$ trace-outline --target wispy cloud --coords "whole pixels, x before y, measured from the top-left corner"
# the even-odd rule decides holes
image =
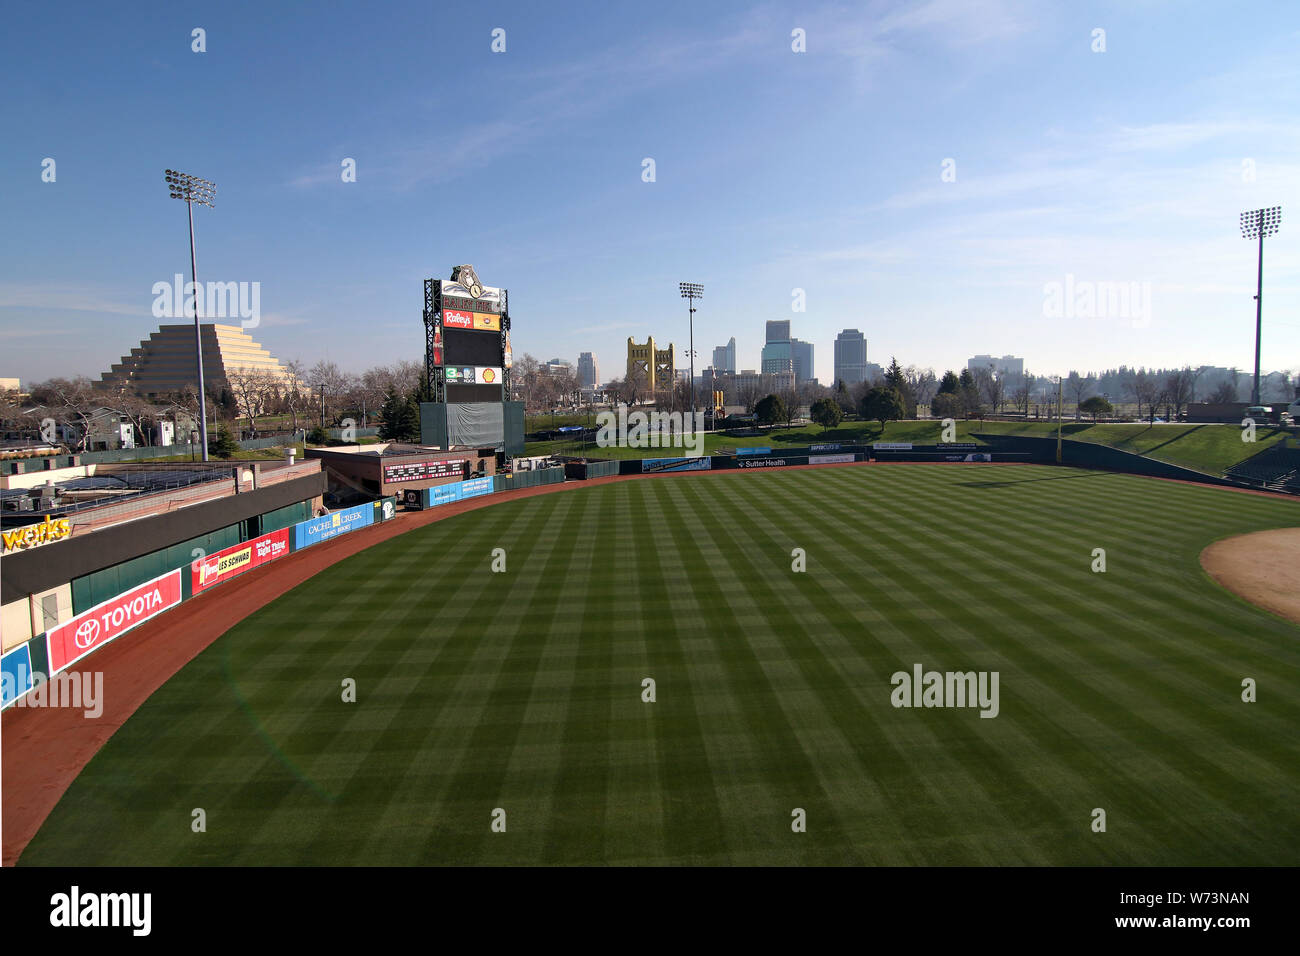
[[[92,287],[80,287],[63,284],[53,285],[0,282],[0,308],[23,308],[119,314],[137,316],[151,314],[153,295],[145,289],[138,304],[133,305],[113,300],[102,290]]]

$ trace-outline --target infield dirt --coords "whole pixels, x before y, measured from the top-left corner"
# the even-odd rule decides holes
[[[1231,537],[1214,543],[1203,551],[1200,558],[1202,567],[1219,584],[1254,604],[1300,625],[1300,527],[1264,531]]]

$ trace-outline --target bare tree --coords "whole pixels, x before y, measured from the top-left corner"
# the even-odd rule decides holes
[[[780,399],[785,412],[785,419],[788,428],[793,422],[794,418],[798,417],[801,400],[801,393],[796,387],[780,388],[776,393]]]
[[[83,452],[87,450],[91,435],[91,425],[97,409],[104,405],[105,395],[95,390],[91,381],[83,376],[72,379],[56,378],[32,386],[32,398],[45,405],[48,412],[58,425],[68,428],[78,434],[78,450]]]
[[[753,414],[758,401],[766,395],[758,385],[752,382],[745,383],[733,386],[733,404],[742,406],[747,414]]]
[[[535,398],[534,391],[539,384],[540,364],[538,360],[529,353],[525,353],[522,358],[514,362],[511,372],[512,386],[518,394],[522,394],[526,409],[531,412],[537,410],[539,399]]]
[[[279,410],[290,414],[292,422],[292,430],[295,436],[299,430],[299,416],[305,408],[309,398],[306,392],[305,372],[302,360],[294,359],[283,363],[286,374],[279,387]]]
[[[989,406],[995,414],[999,412],[1005,400],[1004,390],[1005,386],[1003,378],[995,373],[993,369],[988,367],[980,367],[972,370],[972,376],[975,382],[979,397]]]
[[[135,444],[139,446],[152,444],[150,438],[151,426],[157,419],[157,410],[153,405],[133,393],[124,391],[111,397],[107,396],[104,404],[132,426],[135,436]]]
[[[640,368],[634,368],[623,378],[620,399],[630,406],[638,404],[648,395],[648,379],[645,370]]]
[[[1130,392],[1133,396],[1137,404],[1137,416],[1140,420],[1143,416],[1143,406],[1148,407],[1153,418],[1160,391],[1159,385],[1152,376],[1147,373],[1145,369],[1141,369],[1134,376],[1130,385]]]
[[[1180,370],[1169,374],[1164,384],[1165,399],[1171,410],[1170,421],[1176,420],[1181,414],[1184,408],[1192,399],[1195,388],[1196,373],[1188,366]]]
[[[227,368],[226,377],[241,415],[247,418],[249,424],[250,438],[257,438],[257,418],[267,412],[275,389],[276,379],[266,369],[246,367]]]
[[[904,371],[904,375],[912,396],[918,408],[929,408],[931,402],[938,391],[939,383],[934,370],[929,368],[919,370],[916,366],[910,365]]]
[[[1016,408],[1028,419],[1029,407],[1032,399],[1034,379],[1033,373],[1025,372],[1019,379],[1012,396],[1012,400]]]
[[[322,419],[333,420],[331,411],[335,409],[347,386],[347,377],[334,362],[320,360],[306,372],[306,381],[315,391],[315,396],[320,405]]]
[[[1079,420],[1080,416],[1079,406],[1091,393],[1095,386],[1095,380],[1092,375],[1082,376],[1076,371],[1071,371],[1065,382],[1065,387],[1075,403],[1075,419]]]

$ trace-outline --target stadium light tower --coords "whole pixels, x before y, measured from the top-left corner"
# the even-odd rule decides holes
[[[204,462],[209,461],[206,415],[206,403],[199,312],[199,304],[201,296],[197,282],[195,245],[192,208],[195,203],[215,208],[215,184],[210,181],[169,169],[164,172],[171,198],[186,200],[189,220],[195,331],[196,355],[200,412],[200,437]]]
[[[1254,379],[1252,393],[1252,405],[1261,405],[1260,384],[1261,330],[1262,314],[1262,258],[1264,237],[1276,234],[1280,225],[1280,205],[1245,212],[1240,215],[1240,225],[1243,238],[1251,239],[1258,238],[1259,243],[1256,304],[1257,302],[1256,327],[1255,362]]]
[[[702,284],[679,282],[680,296],[689,300],[690,338],[690,401],[691,405],[690,410],[693,416],[695,411],[694,392],[694,359],[693,336],[693,316],[695,311],[694,300],[703,296]]]

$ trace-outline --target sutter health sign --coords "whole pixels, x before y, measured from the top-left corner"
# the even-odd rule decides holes
[[[58,673],[88,654],[152,617],[180,603],[182,596],[181,569],[176,569],[83,612],[50,631],[47,636],[50,675]]]

